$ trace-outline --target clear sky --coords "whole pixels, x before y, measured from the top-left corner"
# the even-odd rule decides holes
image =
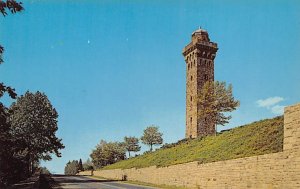
[[[0,18],[0,44],[5,47],[4,64],[0,66],[0,80],[6,84],[14,87],[19,95],[23,94],[28,90],[34,92],[38,90],[46,93],[59,115],[59,130],[57,134],[62,139],[66,147],[62,152],[63,157],[44,163],[52,172],[62,172],[67,161],[80,158],[86,160],[94,147],[102,139],[110,141],[122,141],[124,136],[141,136],[144,128],[152,124],[158,125],[164,134],[164,140],[169,143],[184,138],[185,130],[185,64],[182,54],[182,48],[190,42],[191,33],[200,26],[208,31],[211,41],[218,43],[219,49],[215,62],[215,79],[233,84],[235,97],[241,101],[241,107],[234,112],[232,122],[221,129],[226,129],[257,120],[282,114],[283,107],[300,101],[300,0],[246,1],[231,0],[193,1],[129,1],[123,0],[117,1],[56,1],[23,1],[25,12]],[[6,99],[6,104],[9,105],[10,101]]]

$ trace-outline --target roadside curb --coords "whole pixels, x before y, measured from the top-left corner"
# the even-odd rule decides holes
[[[156,187],[141,185],[130,183],[127,180],[126,182],[118,180],[110,179],[109,180],[111,180],[113,181],[111,182],[123,183],[123,184],[135,186],[140,187],[144,187],[146,189],[161,189],[157,187]],[[83,176],[85,177],[94,179],[99,180],[108,180],[104,178],[102,178],[91,176]]]

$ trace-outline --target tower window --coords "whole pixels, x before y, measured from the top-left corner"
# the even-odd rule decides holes
[[[190,117],[190,124],[192,124],[192,117]]]
[[[190,96],[190,100],[192,103],[192,96]]]
[[[191,76],[191,82],[193,80],[193,76]]]
[[[202,59],[201,64],[201,66],[205,66],[205,60]]]

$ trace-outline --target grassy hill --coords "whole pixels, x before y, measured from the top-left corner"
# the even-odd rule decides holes
[[[159,166],[166,166],[183,163],[194,161],[198,161],[200,163],[205,163],[225,160],[251,156],[259,155],[283,151],[283,116],[282,116],[271,119],[267,119],[242,126],[233,129],[222,133],[217,136],[212,136],[180,142],[176,144],[166,145],[166,148],[160,149],[156,151],[118,162],[114,164],[104,167],[104,169],[114,169],[119,168],[123,169],[136,167],[137,168],[152,166],[154,165]]]

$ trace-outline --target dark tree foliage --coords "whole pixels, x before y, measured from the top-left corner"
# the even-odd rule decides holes
[[[7,122],[7,109],[2,105],[4,104],[0,103],[0,146],[0,188],[4,187],[8,182],[9,176],[7,173],[8,173],[9,167],[7,163],[10,158],[8,150],[11,148],[11,143],[10,139],[11,137],[9,133],[9,125]]]
[[[18,142],[13,136],[11,130],[11,124],[9,120],[10,112],[8,108],[6,108],[0,101],[0,188],[6,188],[8,184],[14,183],[20,180],[26,179],[30,174],[28,170],[29,164],[27,160],[23,157],[27,152],[23,148],[23,151],[20,150],[23,144]],[[24,10],[22,3],[14,0],[0,0],[0,11],[3,16],[7,16],[10,11],[13,14]],[[0,82],[0,99],[6,92],[14,100],[17,96],[17,95],[12,87],[6,86],[4,83]],[[4,51],[4,47],[0,45],[0,65],[3,61],[2,55]],[[35,162],[32,166],[38,166]],[[25,138],[27,136],[22,136]]]
[[[83,169],[84,171],[82,162],[81,157],[78,164],[78,169],[79,171],[83,171]]]
[[[3,93],[8,93],[9,96],[13,99],[15,99],[17,96],[16,92],[15,94],[15,89],[12,88],[8,86],[6,86],[2,83],[0,83],[0,98],[5,94]]]
[[[39,169],[40,173],[46,175],[50,175],[51,174],[49,170],[45,167],[40,167]]]
[[[64,148],[63,144],[61,143],[61,139],[58,139],[55,134],[58,128],[57,123],[58,114],[51,104],[47,97],[44,93],[38,92],[34,93],[26,92],[26,95],[18,97],[16,102],[11,105],[10,109],[10,113],[11,133],[15,141],[18,146],[17,152],[26,158],[29,164],[29,170],[30,174],[33,170],[32,167],[34,163],[39,161],[40,159],[47,160],[51,160],[50,154],[54,153],[54,154],[60,158],[61,154],[59,150]]]
[[[23,5],[22,7],[22,2],[18,2],[14,0],[5,0],[7,1],[0,0],[0,11],[4,17],[5,16],[9,13],[6,12],[10,11],[13,14],[21,11],[24,10]]]
[[[3,63],[2,55],[4,51],[4,49],[0,44],[0,64]]]
[[[26,175],[26,171],[23,170],[23,167],[27,165],[26,164],[25,162],[21,161],[16,157],[14,155],[15,144],[11,134],[10,131],[11,128],[8,120],[9,114],[9,109],[4,106],[2,102],[0,102],[0,188],[3,188],[11,182],[23,179],[24,175]],[[0,83],[0,99],[6,92],[12,99],[16,98],[16,94],[12,88],[6,86],[2,83]],[[22,171],[25,174],[21,174]]]
[[[4,188],[4,186],[10,183],[14,180],[18,180],[22,179],[22,178],[18,171],[18,167],[13,168],[14,172],[10,171],[12,170],[12,166],[16,166],[21,164],[20,169],[24,165],[23,162],[13,157],[14,147],[15,145],[10,132],[10,124],[8,121],[9,114],[8,107],[7,109],[1,101],[0,104],[0,188]],[[10,87],[6,86],[2,83],[0,83],[0,99],[6,92],[13,99],[15,99],[17,95],[16,94],[14,90]],[[22,171],[24,170],[19,170]]]

